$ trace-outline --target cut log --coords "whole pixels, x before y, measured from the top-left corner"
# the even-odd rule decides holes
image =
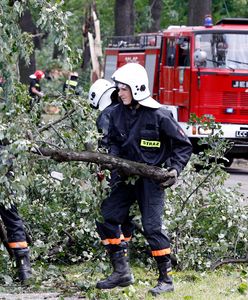
[[[49,157],[57,162],[61,162],[78,161],[95,163],[103,166],[103,168],[111,170],[118,169],[127,176],[136,175],[153,179],[159,182],[164,182],[168,177],[168,171],[165,169],[156,166],[152,166],[142,163],[135,162],[110,155],[97,152],[84,151],[79,153],[79,152],[68,151],[62,150],[56,150],[48,148],[41,147],[36,149],[32,149],[33,153]]]

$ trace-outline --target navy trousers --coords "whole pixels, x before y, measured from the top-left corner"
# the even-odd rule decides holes
[[[104,221],[101,223],[97,221],[97,230],[104,245],[105,244],[118,244],[120,241],[122,233],[122,225],[128,226],[125,223],[128,218],[131,205],[137,200],[141,214],[145,238],[146,238],[151,248],[153,256],[165,255],[170,253],[170,242],[168,237],[162,228],[162,220],[164,204],[164,191],[160,188],[159,183],[147,178],[140,178],[133,184],[128,184],[123,181],[120,181],[113,186],[109,196],[102,202],[101,211]]]
[[[11,248],[25,248],[26,242],[26,236],[22,220],[18,213],[16,206],[12,205],[10,209],[6,209],[3,205],[0,205],[0,215],[4,224],[6,228],[8,240],[9,243]]]

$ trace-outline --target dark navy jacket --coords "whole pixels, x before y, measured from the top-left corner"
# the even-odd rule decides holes
[[[133,109],[120,103],[113,110],[110,115],[109,134],[110,154],[134,161],[161,167],[167,167],[176,169],[179,175],[190,158],[192,151],[192,146],[188,138],[174,118],[171,112],[163,108],[156,109],[145,107],[140,105],[137,109],[133,108]]]
[[[30,96],[34,98],[34,97],[38,97],[37,95],[32,92],[32,88],[34,87],[39,91],[41,91],[40,82],[36,79],[31,79],[29,87],[29,92]]]
[[[109,124],[110,114],[114,108],[117,104],[114,102],[113,102],[100,113],[96,121],[98,132],[103,134],[103,136],[100,143],[101,146],[106,148],[107,150],[109,147],[108,135],[109,129]]]

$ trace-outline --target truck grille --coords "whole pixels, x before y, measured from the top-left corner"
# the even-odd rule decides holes
[[[200,115],[212,113],[216,118],[216,122],[228,122],[240,124],[248,124],[247,120],[248,116],[248,93],[244,92],[238,92],[240,93],[229,91],[223,91],[225,92],[217,91],[212,91],[201,96],[201,103],[204,103],[204,105],[199,105],[198,115]]]
[[[248,93],[243,92],[241,93],[240,94],[240,105],[248,108]]]
[[[248,109],[243,109],[241,110],[240,111],[240,115],[248,115]]]
[[[238,104],[238,98],[236,93],[230,92],[224,92],[223,95],[223,105],[226,106],[235,106],[235,108]]]
[[[229,106],[232,107],[236,108],[238,113],[241,115],[248,115],[248,93],[243,92],[239,93],[228,92],[224,92],[223,95],[223,101],[222,105],[225,107]]]

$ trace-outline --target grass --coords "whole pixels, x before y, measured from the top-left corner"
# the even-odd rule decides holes
[[[145,267],[136,266],[132,267],[135,278],[134,285],[123,288],[117,288],[110,290],[99,290],[95,288],[95,283],[109,273],[109,267],[105,271],[101,271],[105,266],[103,263],[95,264],[88,262],[82,264],[70,266],[61,266],[51,265],[47,268],[44,266],[35,267],[34,275],[36,280],[33,285],[25,289],[12,283],[7,285],[0,286],[0,292],[9,293],[56,292],[60,293],[62,299],[67,296],[75,296],[81,299],[92,299],[96,300],[103,299],[126,300],[124,299],[141,300],[147,300],[156,299],[147,291],[156,284],[157,275],[155,270],[145,268]],[[212,272],[206,272],[202,273],[194,271],[173,272],[175,291],[161,296],[157,296],[156,300],[164,299],[183,300],[242,300],[248,299],[248,266],[242,266],[236,267],[223,267],[222,269]]]
[[[220,271],[200,273],[194,271],[174,272],[173,277],[174,279],[175,291],[162,296],[156,297],[156,299],[172,299],[176,300],[183,299],[187,300],[191,299],[198,300],[215,300],[248,299],[248,294],[247,292],[248,288],[247,277],[242,279],[240,269],[235,269],[229,270],[226,268]],[[135,278],[135,284],[132,286],[124,288],[118,288],[106,291],[98,291],[92,286],[86,293],[90,299],[133,299],[131,300],[155,299],[148,292],[150,288],[156,285],[157,274],[152,270],[144,270],[144,268],[134,267],[133,270]],[[98,273],[93,273],[86,281],[90,278],[90,282],[94,284],[100,278]],[[239,289],[242,281],[246,282],[243,289]],[[248,268],[246,268],[245,272],[243,273],[248,274]]]

